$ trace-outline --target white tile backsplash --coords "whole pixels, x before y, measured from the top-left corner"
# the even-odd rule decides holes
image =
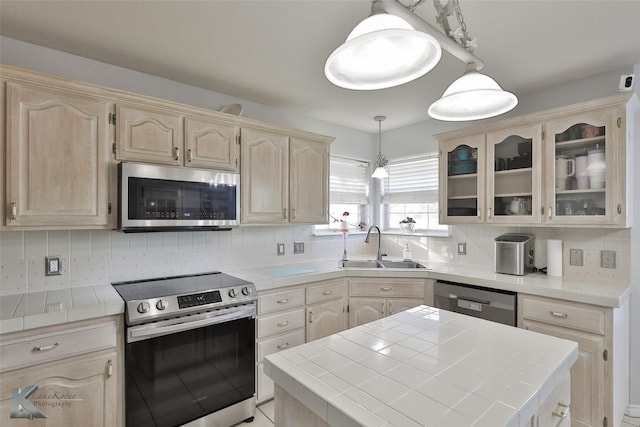
[[[247,226],[221,232],[197,232],[137,233],[129,234],[105,230],[41,231],[0,231],[0,295],[11,295],[29,292],[82,287],[163,275],[186,274],[218,270],[224,271],[249,267],[288,264],[314,260],[341,259],[343,251],[343,235],[317,237],[313,235],[313,226]],[[504,232],[530,232],[536,234],[536,267],[546,266],[546,240],[552,236],[563,240],[563,271],[565,276],[628,280],[630,275],[630,230],[513,227],[478,225],[451,226],[451,236],[446,238],[438,237],[391,235],[382,235],[382,250],[392,258],[402,258],[402,250],[408,243],[413,253],[413,258],[425,262],[452,262],[489,268],[493,268],[493,239]],[[377,238],[370,244],[364,244],[364,235],[351,233],[346,241],[349,258],[375,256]],[[44,256],[60,255],[63,265],[63,275],[44,277]],[[603,249],[616,251],[616,269],[600,268],[600,253]],[[584,267],[569,266],[569,252],[571,248],[584,250]],[[305,254],[293,254],[293,241],[304,241]],[[457,242],[467,242],[467,255],[457,255]],[[285,256],[276,256],[276,242],[285,242]]]
[[[426,262],[453,262],[465,265],[474,265],[485,268],[493,268],[494,238],[508,232],[520,232],[535,234],[536,267],[541,268],[547,266],[546,240],[550,238],[563,240],[563,275],[570,277],[584,277],[623,280],[629,280],[630,264],[630,229],[555,228],[490,226],[486,225],[451,225],[451,235],[447,237],[436,237],[393,235],[383,235],[382,247],[389,257],[402,258],[402,251],[408,243],[414,259]],[[616,254],[616,269],[600,268],[600,250],[614,250]],[[569,249],[582,249],[584,253],[584,267],[569,266]],[[457,255],[457,242],[467,242],[467,255]],[[375,247],[371,247],[371,253],[375,252]]]

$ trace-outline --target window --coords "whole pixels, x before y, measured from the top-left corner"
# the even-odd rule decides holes
[[[316,232],[325,232],[331,229],[333,223],[344,220],[343,213],[348,211],[350,215],[346,218],[351,229],[358,229],[361,224],[366,224],[368,217],[369,167],[368,162],[335,156],[331,156],[330,161],[330,190],[329,225],[318,225],[314,228]]]
[[[434,153],[429,155],[390,160],[387,167],[389,176],[385,181],[383,189],[382,208],[382,217],[385,222],[384,227],[387,231],[401,231],[400,222],[411,217],[415,222],[414,231],[422,234],[443,235],[450,235],[448,226],[439,224],[438,215],[438,155]]]

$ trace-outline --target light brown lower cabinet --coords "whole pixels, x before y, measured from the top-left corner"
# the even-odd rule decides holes
[[[542,333],[577,342],[579,347],[579,356],[571,370],[571,395],[570,402],[571,425],[575,427],[591,426],[596,427],[619,426],[629,400],[629,349],[628,345],[629,323],[629,301],[619,308],[611,308],[528,295],[519,294],[518,326],[531,331]]]
[[[28,426],[71,426],[78,425],[111,427],[118,425],[117,384],[115,373],[117,368],[117,353],[115,351],[88,357],[80,357],[17,370],[2,375],[0,394],[3,398],[0,403],[2,416],[0,423],[4,426],[24,426],[29,416],[37,417]],[[21,406],[21,411],[15,411],[19,403],[29,402],[34,406]],[[30,387],[34,392],[27,396]]]
[[[0,343],[0,426],[28,426],[45,427],[72,426],[97,426],[110,427],[123,425],[123,364],[121,315],[106,318],[77,322],[1,335]]]
[[[349,280],[349,327],[355,327],[425,303],[431,281],[424,279],[394,278],[355,278]]]

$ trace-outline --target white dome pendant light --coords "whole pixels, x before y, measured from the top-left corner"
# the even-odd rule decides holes
[[[330,82],[344,88],[358,90],[370,90],[381,89],[400,85],[413,80],[427,73],[439,62],[442,52],[440,45],[433,37],[424,32],[415,30],[409,23],[397,16],[385,13],[375,13],[358,24],[349,35],[344,43],[334,50],[325,63],[325,75]]]
[[[372,176],[373,178],[382,179],[389,177],[386,167],[388,161],[381,151],[381,122],[385,120],[387,116],[374,116],[374,120],[378,122],[379,126],[378,141],[379,139],[379,150],[376,163],[376,168]]]
[[[464,121],[477,120],[496,116],[512,110],[518,103],[517,97],[512,93],[503,90],[494,79],[488,76],[480,73],[476,70],[475,64],[471,63],[467,65],[466,72],[446,89],[442,97],[430,105],[428,112],[429,116],[438,120],[451,121]]]

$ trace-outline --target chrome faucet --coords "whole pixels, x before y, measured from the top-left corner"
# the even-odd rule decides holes
[[[376,257],[377,260],[381,260],[383,256],[387,256],[381,252],[381,246],[380,241],[381,233],[379,227],[375,225],[372,225],[368,230],[367,235],[365,239],[365,243],[369,243],[370,234],[372,229],[374,228],[377,230],[378,234],[377,259]]]

